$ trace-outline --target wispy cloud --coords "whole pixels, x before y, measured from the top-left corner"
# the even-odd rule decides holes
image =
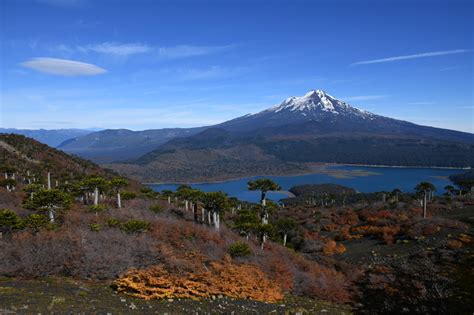
[[[104,42],[104,43],[82,46],[77,46],[76,50],[83,52],[87,52],[92,51],[98,53],[110,55],[121,56],[125,56],[150,52],[153,48],[147,45],[139,43],[126,43],[124,44],[112,42]]]
[[[157,55],[161,58],[168,59],[173,59],[190,57],[206,55],[223,52],[228,50],[234,47],[234,45],[216,46],[205,46],[183,45],[176,45],[178,46],[164,47],[158,47],[156,51],[157,51]]]
[[[356,96],[342,97],[341,100],[348,101],[363,101],[376,100],[386,98],[389,96],[387,95],[359,95],[361,96]]]
[[[35,58],[21,63],[22,66],[41,72],[49,74],[67,76],[86,76],[102,74],[108,71],[95,65],[71,60],[51,58]]]
[[[142,43],[130,43],[108,42],[104,42],[100,43],[83,45],[74,45],[76,46],[61,44],[53,47],[52,51],[69,54],[76,53],[91,53],[89,52],[113,56],[124,57],[137,54],[145,54],[145,53],[154,55],[159,59],[177,59],[221,53],[232,49],[236,45],[208,46],[185,45],[169,46],[154,46]]]
[[[392,62],[396,61],[414,59],[431,57],[448,55],[455,54],[466,53],[470,51],[471,50],[462,49],[458,49],[456,50],[438,51],[421,53],[409,55],[396,56],[379,59],[378,59],[363,61],[356,62],[351,64],[352,66],[359,65],[379,63]]]

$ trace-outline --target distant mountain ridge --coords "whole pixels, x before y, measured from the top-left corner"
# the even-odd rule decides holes
[[[474,134],[419,125],[378,115],[352,107],[321,90],[313,90],[300,97],[290,97],[279,104],[268,109],[252,115],[247,115],[204,129],[190,136],[175,138],[163,144],[134,161],[126,164],[115,163],[111,167],[128,175],[148,181],[190,181],[213,180],[231,177],[247,176],[259,174],[278,175],[299,172],[309,172],[308,164],[321,162],[332,163],[387,165],[468,167],[474,165]]]
[[[162,144],[172,139],[179,137],[184,137],[193,135],[205,129],[205,127],[199,127],[197,128],[172,128],[156,129],[140,131],[134,131],[126,129],[108,129],[88,134],[84,136],[69,139],[59,145],[58,148],[68,153],[74,154],[94,161],[98,163],[109,163],[117,161],[124,161],[136,159],[145,154],[157,148]]]
[[[49,129],[51,130],[43,129],[26,129],[4,128],[0,128],[0,133],[8,134],[9,133],[23,135],[34,139],[40,142],[48,145],[52,147],[56,147],[65,141],[72,138],[84,136],[90,133],[94,132],[94,130],[80,129]]]

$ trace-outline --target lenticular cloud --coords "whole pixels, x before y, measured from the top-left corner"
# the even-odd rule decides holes
[[[107,72],[106,70],[102,68],[92,64],[80,62],[72,60],[61,59],[53,58],[34,58],[20,64],[23,66],[40,72],[56,75],[69,76],[88,76],[101,74]]]

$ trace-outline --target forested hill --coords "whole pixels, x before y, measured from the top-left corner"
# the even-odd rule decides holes
[[[103,168],[90,161],[69,155],[63,152],[50,147],[35,140],[21,135],[13,134],[0,134],[0,166],[2,173],[7,173],[7,175],[15,174],[17,180],[28,182],[32,182],[36,180],[42,180],[41,184],[45,184],[46,174],[50,171],[54,186],[58,180],[58,182],[72,181],[89,176],[98,176],[108,179],[120,176],[114,172]],[[132,185],[139,185],[137,182]]]

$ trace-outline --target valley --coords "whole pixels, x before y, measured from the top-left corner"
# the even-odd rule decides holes
[[[300,97],[290,97],[279,104],[258,113],[246,115],[220,124],[200,128],[149,130],[137,132],[126,130],[104,130],[64,142],[59,148],[66,152],[90,159],[118,172],[142,182],[211,182],[258,175],[291,175],[308,174],[312,172],[312,165],[320,163],[354,164],[417,167],[445,167],[464,168],[474,164],[474,138],[472,134],[418,125],[378,115],[355,108],[321,90],[313,90]]]

